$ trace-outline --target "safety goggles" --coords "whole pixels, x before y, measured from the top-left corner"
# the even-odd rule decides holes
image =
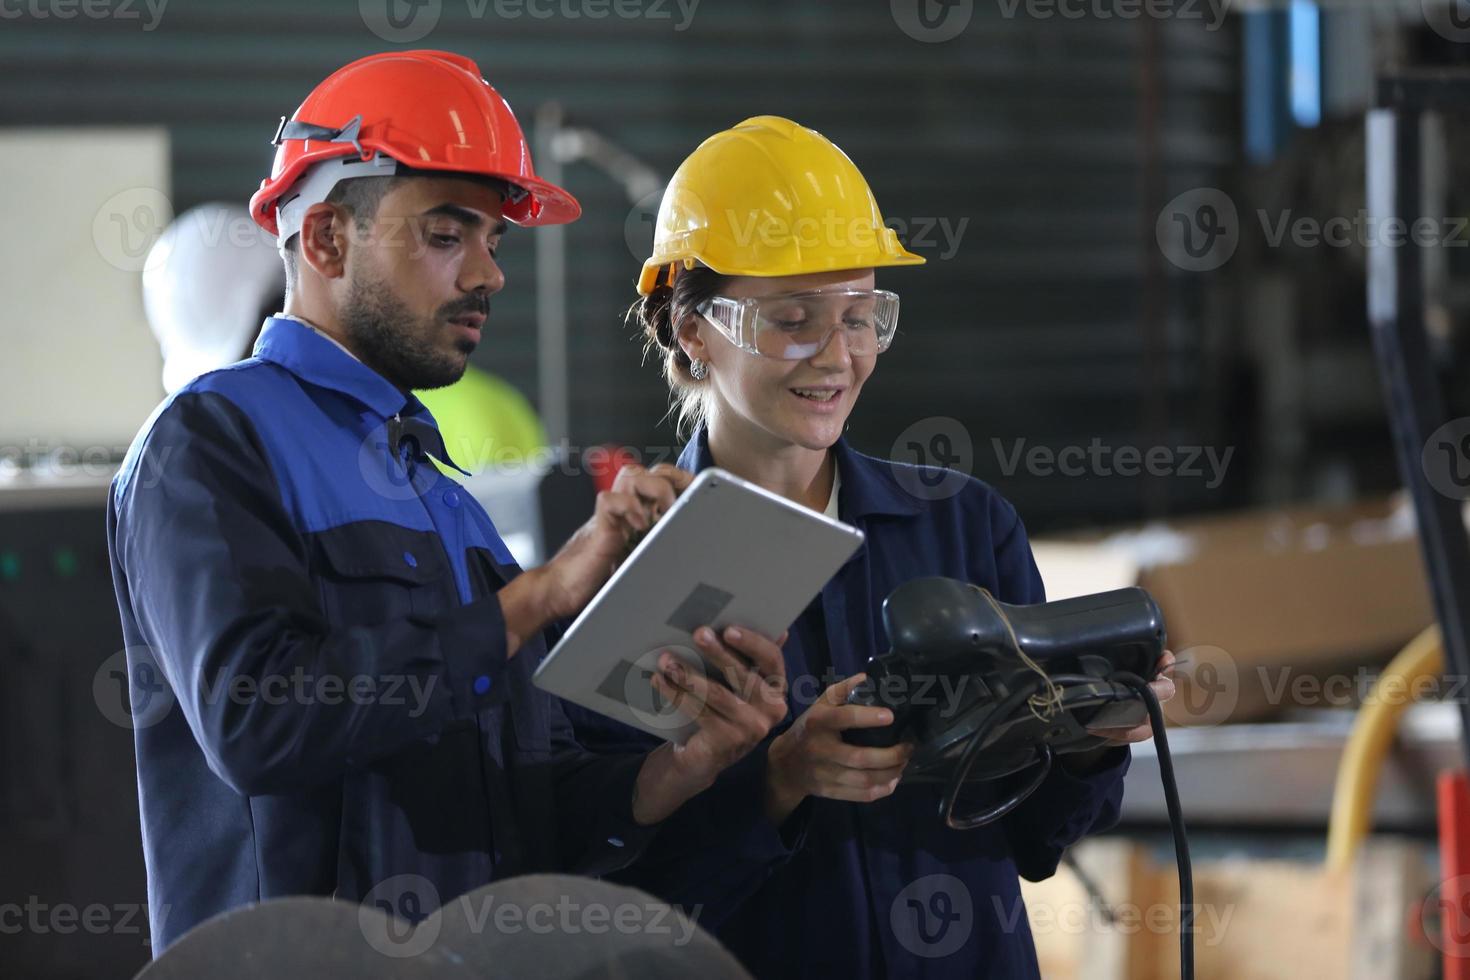
[[[815,290],[751,298],[714,297],[700,304],[696,309],[730,341],[747,352],[774,359],[800,360],[812,357],[825,348],[835,333],[842,332],[849,354],[856,356],[878,354],[889,348],[896,332],[899,308],[899,295],[888,290]]]

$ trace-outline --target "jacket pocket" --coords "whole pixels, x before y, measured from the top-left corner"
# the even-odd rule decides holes
[[[453,580],[439,537],[432,531],[417,531],[381,521],[363,521],[328,529],[315,535],[323,605],[330,624],[340,627],[376,625],[413,614],[428,615],[451,608],[458,602]]]

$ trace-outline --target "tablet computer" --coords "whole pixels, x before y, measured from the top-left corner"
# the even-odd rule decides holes
[[[697,729],[688,717],[663,702],[649,682],[661,653],[669,649],[696,671],[709,672],[691,637],[695,629],[709,624],[718,631],[731,624],[775,638],[787,629],[863,541],[862,532],[719,469],[710,467],[699,474],[599,591],[534,673],[534,683],[543,690],[662,738],[681,743]]]

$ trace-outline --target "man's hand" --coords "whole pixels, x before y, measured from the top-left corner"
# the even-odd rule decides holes
[[[593,517],[580,528],[544,568],[546,597],[551,620],[574,616],[580,612],[628,555],[637,539],[673,506],[676,498],[693,480],[692,474],[664,462],[649,470],[637,465],[627,465],[618,473],[612,489],[598,493]]]
[[[881,727],[893,723],[893,713],[887,708],[846,704],[849,696],[867,675],[859,674],[827,687],[818,700],[772,743],[768,756],[766,814],[778,825],[809,795],[856,802],[871,802],[893,793],[913,752],[913,745],[905,742],[888,748],[864,747],[849,744],[841,738],[844,729]]]
[[[692,482],[692,475],[666,462],[650,469],[628,464],[618,474],[611,490],[598,493],[594,514],[545,566],[527,571],[499,592],[507,626],[509,650],[512,654],[524,640],[555,620],[572,617],[581,611],[627,556],[634,542],[671,508],[678,494]]]
[[[640,773],[635,794],[634,814],[639,823],[650,824],[663,820],[687,800],[713,783],[719,773],[754,749],[787,714],[785,664],[781,649],[785,635],[774,641],[749,630],[729,626],[719,638],[707,625],[695,631],[694,640],[710,669],[710,676],[702,676],[668,651],[662,654],[651,682],[655,690],[675,709],[697,724],[697,731],[682,745],[665,745],[651,753]]]

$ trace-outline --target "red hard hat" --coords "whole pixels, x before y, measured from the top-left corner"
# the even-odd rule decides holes
[[[576,219],[582,210],[570,193],[535,176],[527,142],[508,104],[482,76],[473,59],[443,51],[419,50],[375,54],[353,62],[334,72],[311,92],[289,121],[283,119],[274,142],[278,147],[270,176],[249,201],[252,218],[270,233],[278,233],[276,209],[281,199],[316,163],[351,155],[365,161],[380,153],[412,168],[493,177],[509,183],[514,191],[503,212],[506,220],[522,225],[562,224]]]

